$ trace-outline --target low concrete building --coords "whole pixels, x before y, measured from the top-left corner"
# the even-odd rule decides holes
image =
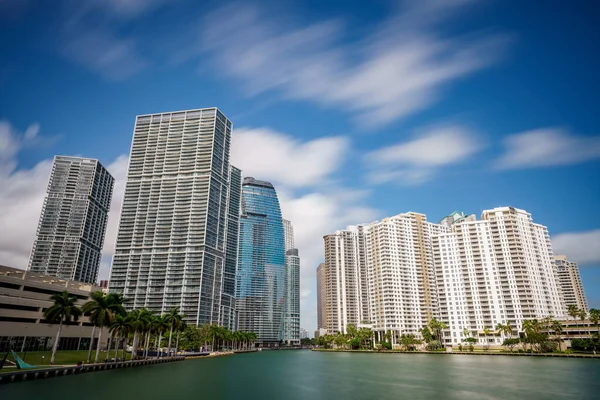
[[[54,342],[58,328],[57,324],[50,324],[44,318],[43,312],[54,303],[49,299],[52,294],[59,293],[65,290],[78,298],[77,305],[82,306],[89,298],[91,293],[102,289],[92,284],[76,282],[0,265],[0,353],[12,349],[17,352],[50,350]],[[63,324],[59,346],[59,350],[81,350],[88,349],[90,344],[90,338],[93,328],[87,317],[83,316],[78,321]],[[106,330],[102,333],[103,349],[109,336]]]

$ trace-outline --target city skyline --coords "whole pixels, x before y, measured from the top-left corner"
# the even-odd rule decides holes
[[[512,2],[415,2],[365,4],[353,0],[340,4],[309,1],[302,4],[208,4],[200,10],[190,0],[139,2],[137,7],[117,7],[115,2],[92,2],[89,7],[60,0],[54,3],[8,2],[0,3],[0,34],[11,39],[0,44],[5,57],[0,64],[0,204],[0,227],[11,231],[0,238],[0,263],[26,270],[55,153],[99,159],[116,179],[99,277],[106,280],[115,248],[118,217],[121,210],[135,115],[217,106],[235,123],[230,161],[246,175],[272,182],[277,188],[283,215],[294,223],[296,244],[301,256],[301,326],[312,332],[317,320],[315,269],[323,260],[322,236],[351,224],[367,223],[405,211],[421,212],[436,222],[455,210],[474,214],[506,203],[528,211],[547,227],[555,252],[578,264],[590,307],[600,308],[600,187],[600,127],[595,106],[600,65],[594,51],[600,38],[591,18],[596,8],[593,2],[570,4],[555,0],[546,1],[544,8]],[[222,17],[237,21],[223,27]]]

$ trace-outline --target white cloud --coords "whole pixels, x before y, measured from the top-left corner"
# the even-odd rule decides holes
[[[566,255],[569,260],[577,262],[580,265],[600,265],[600,229],[580,232],[572,232],[557,234],[552,237],[552,243],[554,254]]]
[[[411,6],[373,31],[371,35],[355,43],[343,44],[344,32],[340,21],[326,21],[302,27],[297,26],[280,16],[264,16],[258,8],[239,4],[227,6],[206,16],[203,23],[203,41],[205,50],[213,54],[218,68],[226,74],[240,80],[248,94],[252,95],[276,89],[287,98],[309,100],[329,106],[339,107],[356,113],[358,123],[367,126],[383,124],[419,111],[434,103],[444,85],[479,70],[495,60],[504,46],[504,37],[484,35],[444,40],[436,37],[434,26],[442,16],[465,1],[451,3],[438,2],[423,6],[411,1]]]
[[[266,128],[250,129],[235,129],[232,136],[231,159],[233,164],[242,170],[245,176],[254,176],[260,179],[269,180],[291,187],[297,187],[314,186],[320,183],[339,167],[349,147],[349,140],[344,137],[331,137],[321,138],[305,142],[300,142],[292,137]]]
[[[482,140],[470,131],[460,126],[439,126],[425,131],[410,140],[370,152],[365,157],[365,161],[371,169],[368,176],[370,182],[377,184],[389,182],[397,182],[405,184],[420,184],[432,178],[441,167],[449,166],[463,161],[477,152],[483,147]]]
[[[573,135],[566,130],[558,128],[544,128],[511,135],[504,139],[505,153],[496,160],[495,165],[498,169],[512,169],[542,167],[574,164],[600,158],[600,136],[585,137]]]

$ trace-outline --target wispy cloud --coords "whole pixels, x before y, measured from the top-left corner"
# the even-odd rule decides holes
[[[567,130],[559,128],[546,128],[519,133],[509,136],[504,139],[505,152],[493,163],[497,169],[512,169],[542,167],[573,164],[584,162],[600,158],[600,136],[583,137],[574,135]]]
[[[483,148],[483,142],[479,137],[469,130],[463,127],[455,125],[433,127],[428,129],[409,140],[370,152],[365,157],[365,163],[370,169],[368,178],[371,183],[378,184],[389,182],[393,182],[401,184],[420,184],[434,177],[440,168],[456,164],[462,162]]]
[[[150,63],[150,56],[144,55],[140,48],[139,39],[131,35],[122,32],[124,27],[135,19],[163,5],[166,0],[92,0],[84,2],[65,1],[62,2],[65,18],[60,36],[60,44],[62,53],[71,60],[82,65],[90,70],[99,74],[107,80],[123,80],[145,69]]]
[[[357,42],[347,42],[342,20],[330,20],[304,26],[281,22],[285,17],[264,14],[259,8],[239,4],[227,6],[208,15],[202,24],[205,50],[212,54],[220,71],[241,81],[248,95],[275,90],[288,98],[308,100],[332,107],[339,107],[357,114],[356,120],[363,126],[384,124],[417,112],[432,105],[439,97],[443,86],[483,68],[496,60],[504,47],[506,35],[479,34],[443,39],[437,37],[435,28],[441,16],[467,2],[455,1],[451,2],[435,2],[423,7],[416,2],[410,2],[411,6],[375,29],[373,34]]]

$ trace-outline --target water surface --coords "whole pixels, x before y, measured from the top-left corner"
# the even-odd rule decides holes
[[[148,366],[121,370],[114,370],[0,385],[0,399],[31,399],[58,400],[81,399],[88,400],[105,399],[161,399],[165,400],[186,399],[246,399],[250,400],[291,399],[437,399],[554,399],[600,399],[600,360],[532,357],[521,357],[389,354],[325,353],[304,351],[272,351]]]

